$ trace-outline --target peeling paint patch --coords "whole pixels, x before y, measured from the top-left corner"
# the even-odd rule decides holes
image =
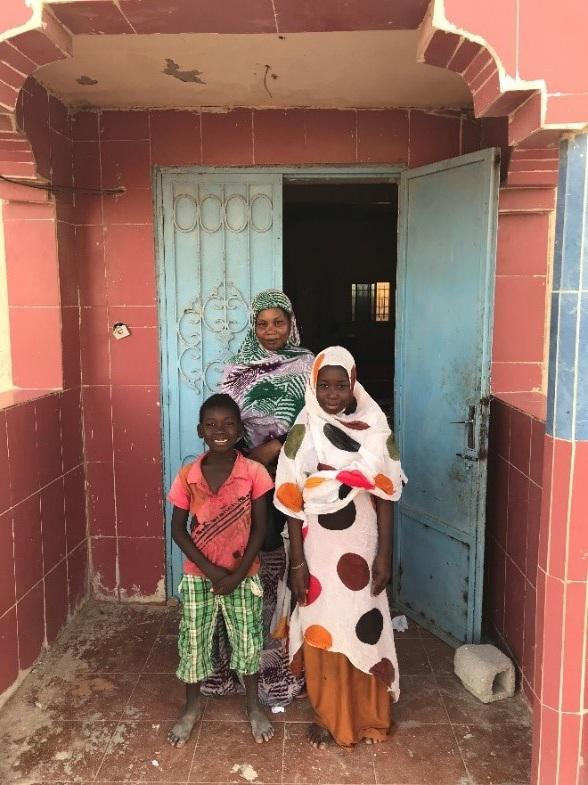
[[[96,571],[91,578],[92,587],[94,596],[99,599],[103,599],[107,600],[118,599],[116,588],[110,588],[104,585],[102,580],[102,576],[100,572]]]
[[[147,595],[142,593],[141,587],[134,585],[128,590],[124,588],[120,588],[120,599],[123,601],[131,601],[134,603],[160,603],[165,602],[165,577],[162,577],[158,582],[153,594]]]
[[[163,70],[162,73],[169,75],[181,81],[188,83],[196,83],[204,85],[206,82],[200,78],[202,72],[197,69],[184,70],[180,70],[180,66],[172,59],[166,57],[166,66]]]
[[[78,84],[86,86],[92,86],[98,84],[98,80],[94,79],[87,75],[81,75],[76,81]]]

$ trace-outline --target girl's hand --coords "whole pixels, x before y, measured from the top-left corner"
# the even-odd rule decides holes
[[[290,568],[290,581],[291,589],[299,605],[303,606],[306,605],[306,601],[309,584],[309,572],[306,563],[302,567],[295,569]]]
[[[385,554],[377,554],[372,565],[372,587],[371,592],[373,596],[379,595],[390,581],[391,577],[391,559],[389,555]]]

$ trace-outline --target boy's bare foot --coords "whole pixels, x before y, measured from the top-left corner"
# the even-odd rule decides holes
[[[246,693],[247,712],[249,719],[253,736],[257,743],[263,743],[268,741],[274,736],[274,728],[259,704],[258,699],[258,674],[243,675],[243,677]]]
[[[253,736],[257,743],[261,743],[269,741],[274,736],[274,729],[271,723],[260,706],[258,704],[249,706],[247,710]]]
[[[327,729],[313,722],[309,727],[307,735],[310,744],[317,749],[325,749],[327,745],[332,739],[331,735]]]
[[[188,741],[192,732],[194,726],[202,716],[202,710],[201,699],[197,698],[195,701],[191,702],[170,731],[168,735],[168,740],[172,746],[181,747]]]
[[[364,740],[366,744],[370,745],[374,744],[378,744],[382,742],[384,740],[376,738],[366,737]]]

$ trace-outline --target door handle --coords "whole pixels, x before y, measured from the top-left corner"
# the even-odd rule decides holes
[[[468,405],[468,418],[461,421],[452,421],[452,424],[462,424],[466,426],[466,445],[468,449],[475,450],[475,434],[476,412],[476,405]],[[459,452],[457,455],[461,455]]]
[[[457,451],[456,456],[470,462],[478,462],[480,457],[476,456],[471,456]]]

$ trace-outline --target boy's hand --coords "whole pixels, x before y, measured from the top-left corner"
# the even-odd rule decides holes
[[[236,573],[228,573],[218,581],[213,582],[213,593],[223,595],[227,595],[234,591],[243,579]]]
[[[389,555],[385,554],[377,554],[372,565],[372,587],[371,592],[373,596],[379,595],[390,581],[391,577],[391,559]]]
[[[207,572],[207,578],[213,583],[213,587],[224,578],[231,574],[229,570],[223,567],[216,565],[211,565]]]
[[[290,581],[291,589],[299,605],[303,606],[306,605],[306,601],[309,584],[309,573],[307,565],[305,563],[304,566],[294,569],[290,569]]]

